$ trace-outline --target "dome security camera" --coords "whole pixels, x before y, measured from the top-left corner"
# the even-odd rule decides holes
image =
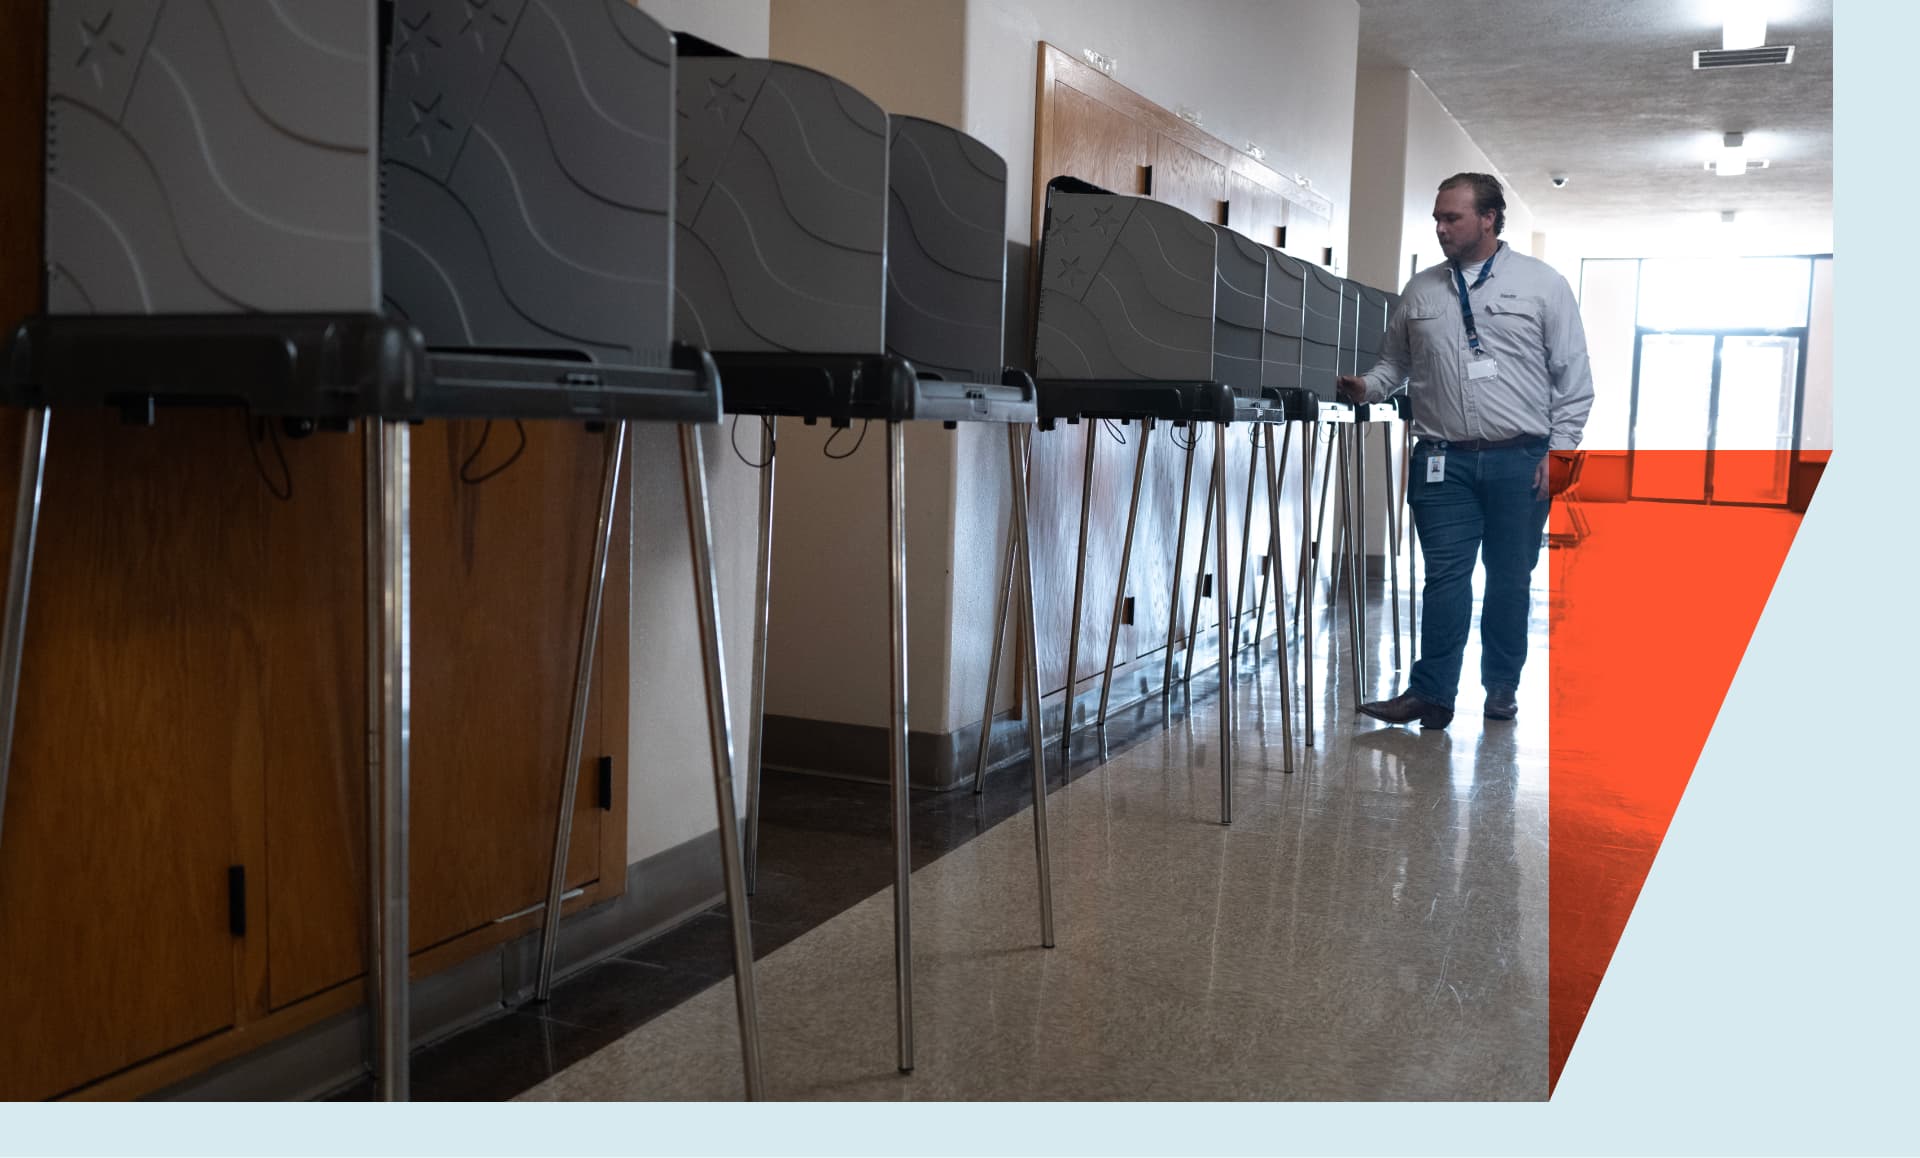
[[[1565,187],[1568,183],[1568,177],[1563,174],[1555,174],[1550,177],[1552,186],[1557,189]]]

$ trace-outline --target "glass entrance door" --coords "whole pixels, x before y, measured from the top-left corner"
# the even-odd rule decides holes
[[[1636,336],[1629,469],[1631,498],[1780,506],[1787,504],[1802,379],[1803,331],[1705,331],[1659,332],[1642,329]]]

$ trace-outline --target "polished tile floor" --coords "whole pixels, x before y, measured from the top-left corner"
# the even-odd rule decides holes
[[[763,876],[753,912],[767,1078],[772,1097],[788,1099],[1535,1099],[1547,1096],[1547,677],[1545,560],[1536,575],[1533,647],[1517,723],[1483,722],[1475,688],[1463,688],[1456,723],[1444,733],[1384,727],[1354,715],[1351,683],[1326,684],[1328,634],[1319,634],[1319,744],[1283,774],[1276,660],[1240,664],[1235,824],[1218,822],[1218,682],[1197,677],[1192,695],[1138,706],[1110,728],[1105,759],[1086,742],[1067,778],[1053,768],[1052,825],[1058,947],[1040,949],[1026,770],[999,771],[984,799],[965,791],[917,797],[914,805],[915,1073],[896,1072],[891,917],[884,790],[878,786],[769,776],[763,828]],[[549,1006],[509,1015],[427,1050],[415,1060],[416,1097],[573,1099],[734,1098],[742,1091],[723,916],[717,910],[559,986]],[[1376,596],[1373,697],[1398,688]]]

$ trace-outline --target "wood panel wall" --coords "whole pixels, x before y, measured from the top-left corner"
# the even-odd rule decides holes
[[[364,966],[366,744],[361,440],[356,434],[267,439],[236,410],[163,410],[154,428],[129,427],[107,412],[54,412],[14,749],[0,852],[0,1101],[68,1095],[126,1097],[157,1089],[361,1001]],[[440,968],[534,927],[538,917],[498,920],[543,900],[605,436],[572,424],[530,425],[526,450],[509,470],[478,486],[456,477],[485,434],[481,423],[433,423],[414,429],[413,939],[417,968]],[[44,4],[0,5],[0,328],[40,308]],[[568,881],[590,887],[576,908],[624,889],[628,569],[623,501],[609,571],[594,710],[584,753]],[[22,441],[20,414],[0,411],[0,523],[10,535]],[[596,764],[602,753],[616,756],[615,812],[599,810]],[[229,870],[246,870],[245,935],[230,926]],[[502,461],[517,441],[512,426],[495,426],[476,470]]]

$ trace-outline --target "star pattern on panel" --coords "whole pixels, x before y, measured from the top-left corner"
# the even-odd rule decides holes
[[[715,78],[707,78],[708,96],[704,106],[705,111],[713,112],[724,125],[732,112],[737,111],[738,107],[747,103],[747,98],[734,89],[734,84],[737,79],[737,74],[723,79]]]
[[[483,53],[487,51],[487,33],[495,27],[506,27],[509,23],[508,19],[491,6],[491,0],[462,0],[466,10],[464,22],[457,35],[461,39],[472,36],[477,49]]]
[[[83,17],[79,21],[82,46],[80,54],[74,63],[74,68],[88,70],[98,88],[105,89],[105,70],[102,57],[126,57],[126,48],[107,34],[115,12],[109,7],[95,23]]]
[[[1094,218],[1089,227],[1104,238],[1110,236],[1120,228],[1118,207],[1108,205],[1095,208]]]
[[[1078,255],[1071,257],[1063,257],[1058,268],[1057,279],[1063,282],[1071,290],[1077,290],[1090,279],[1090,275],[1081,265],[1082,258]]]
[[[408,140],[418,140],[424,153],[429,156],[433,156],[435,140],[451,133],[454,126],[438,112],[443,99],[443,94],[435,94],[430,101],[423,103],[418,100],[409,100],[409,106],[412,122],[406,134]]]
[[[409,22],[404,17],[399,20],[401,28],[401,39],[392,51],[396,59],[405,58],[416,75],[422,72],[421,56],[423,49],[439,49],[443,45],[428,29],[432,16],[432,12],[423,12],[417,21]]]

